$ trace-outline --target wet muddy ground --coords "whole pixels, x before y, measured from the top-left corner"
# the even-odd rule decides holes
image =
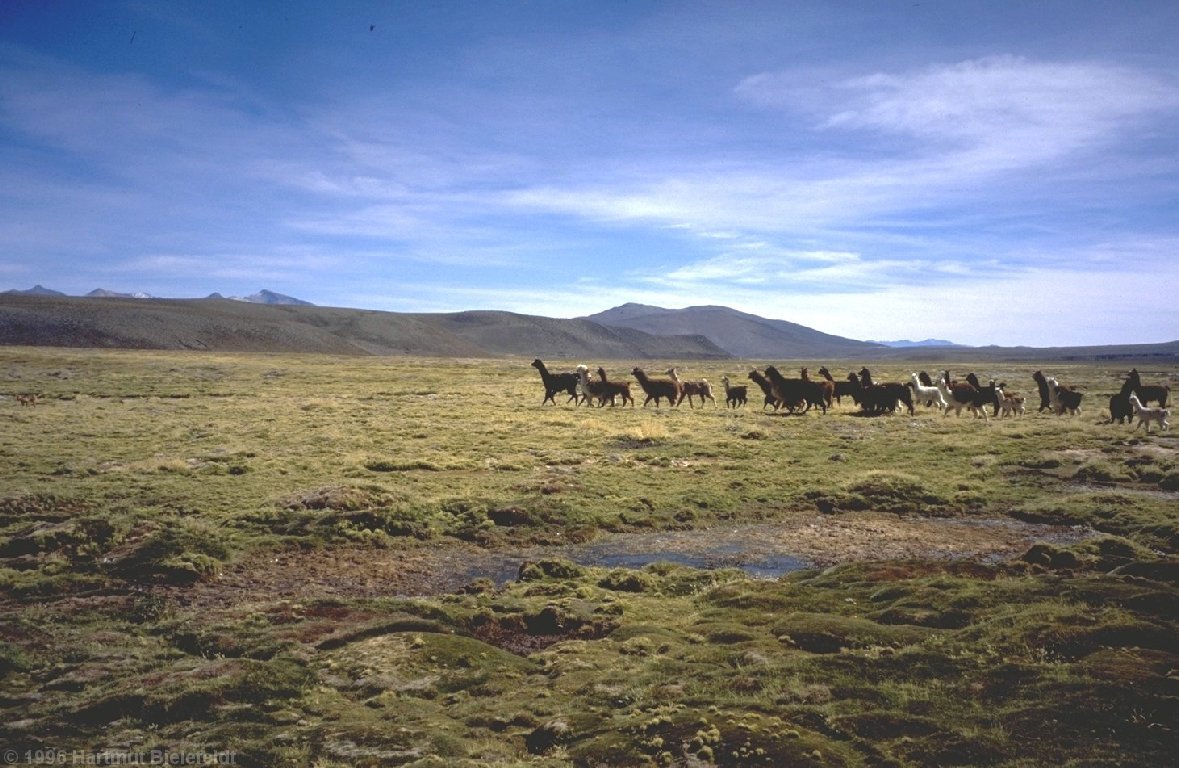
[[[850,518],[804,513],[787,522],[727,526],[697,530],[605,535],[589,543],[491,550],[458,541],[407,542],[405,547],[382,548],[343,546],[308,550],[288,549],[256,554],[224,568],[217,578],[186,588],[175,596],[184,604],[207,607],[238,605],[256,600],[341,598],[437,595],[456,591],[478,579],[489,579],[499,584],[514,580],[523,561],[560,557],[587,566],[639,568],[654,562],[668,562],[700,568],[739,568],[756,578],[774,578],[793,570],[864,560],[921,558],[996,561],[1019,556],[1035,543],[1068,544],[1092,534],[1085,529],[1031,524],[1011,519],[911,518],[869,513]]]

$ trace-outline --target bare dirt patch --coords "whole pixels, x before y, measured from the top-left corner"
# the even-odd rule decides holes
[[[791,570],[859,561],[921,558],[996,561],[1020,555],[1036,542],[1067,543],[1090,535],[1086,529],[1025,523],[1011,519],[924,518],[868,513],[846,516],[801,513],[788,522],[638,534],[611,534],[586,544],[489,550],[461,542],[406,542],[404,547],[388,548],[345,546],[309,550],[289,549],[257,553],[222,569],[216,576],[173,593],[181,604],[206,607],[227,607],[255,601],[331,599],[437,595],[458,591],[479,578],[501,583],[514,579],[522,562],[547,558],[565,558],[583,565],[637,567],[654,562],[671,562],[703,568],[740,567],[755,576],[774,577]]]
[[[832,517],[817,516],[797,527],[782,528],[777,534],[775,545],[792,550],[815,565],[826,566],[848,562],[883,559],[956,559],[998,561],[1021,554],[1032,544],[1045,541],[1059,543],[1079,540],[1092,533],[1087,530],[1064,526],[1030,525],[1011,519],[922,518],[867,514],[854,517]]]

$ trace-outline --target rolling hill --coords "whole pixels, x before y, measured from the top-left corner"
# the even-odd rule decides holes
[[[153,349],[184,349],[243,352],[310,352],[332,354],[452,356],[479,357],[529,356],[644,359],[655,358],[728,358],[729,354],[702,337],[684,336],[661,337],[632,329],[612,328],[585,320],[561,320],[503,312],[483,311],[437,314],[410,314],[283,303],[258,303],[219,299],[170,299],[86,298],[44,294],[0,293],[0,344],[13,345]]]
[[[530,355],[542,357],[588,357],[611,359],[658,358],[725,359],[733,356],[700,334],[654,334],[631,328],[611,327],[585,319],[556,319],[497,311],[469,311],[457,313],[409,315],[471,343],[492,356]]]
[[[631,303],[588,316],[589,320],[613,327],[627,327],[658,335],[677,334],[700,334],[736,357],[744,359],[816,359],[873,356],[881,351],[884,345],[854,340],[821,332],[792,322],[768,319],[720,306],[698,306],[675,310]]]

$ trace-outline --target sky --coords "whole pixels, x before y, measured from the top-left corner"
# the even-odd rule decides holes
[[[592,314],[629,301],[666,307],[719,305],[864,341],[937,338],[970,345],[1043,346],[1164,342],[1179,335],[1179,3],[1142,1],[781,1],[505,0],[382,2],[79,0],[1,0],[0,5],[0,290],[41,285],[78,296],[97,288],[172,298],[249,295],[264,288],[321,305],[407,312],[493,309],[562,318]]]

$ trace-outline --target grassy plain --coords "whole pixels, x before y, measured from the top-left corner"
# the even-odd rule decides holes
[[[720,407],[602,408],[542,405],[542,382],[527,360],[448,360],[2,348],[0,394],[39,393],[35,408],[0,396],[0,745],[25,764],[40,754],[232,754],[236,765],[776,765],[916,766],[1161,765],[1174,759],[1179,719],[1179,441],[1108,422],[1107,401],[1126,373],[1120,364],[1055,365],[1044,370],[1086,392],[1085,412],[1073,418],[1037,414],[1031,366],[980,361],[952,371],[1005,380],[1030,398],[1026,417],[986,421],[934,414],[862,417],[846,402],[828,415],[763,413],[759,394],[739,411],[724,408],[720,376],[747,384],[748,362],[681,363],[682,377],[706,377],[717,386]],[[542,556],[507,585],[474,575],[457,590],[442,570],[464,573],[477,555],[662,530],[713,530],[748,524],[813,527],[836,562],[770,579],[658,563],[639,570],[585,566]],[[1085,529],[1072,543],[1036,543],[1007,558],[953,558],[922,552],[922,541],[841,558],[840,532],[859,522],[930,520],[1052,523]],[[905,380],[913,365],[866,361],[878,380]],[[1139,367],[1146,382],[1176,381],[1179,369]],[[606,362],[613,379],[629,378],[630,363]],[[775,362],[783,371],[822,364],[829,361]],[[584,361],[547,361],[555,371]]]

